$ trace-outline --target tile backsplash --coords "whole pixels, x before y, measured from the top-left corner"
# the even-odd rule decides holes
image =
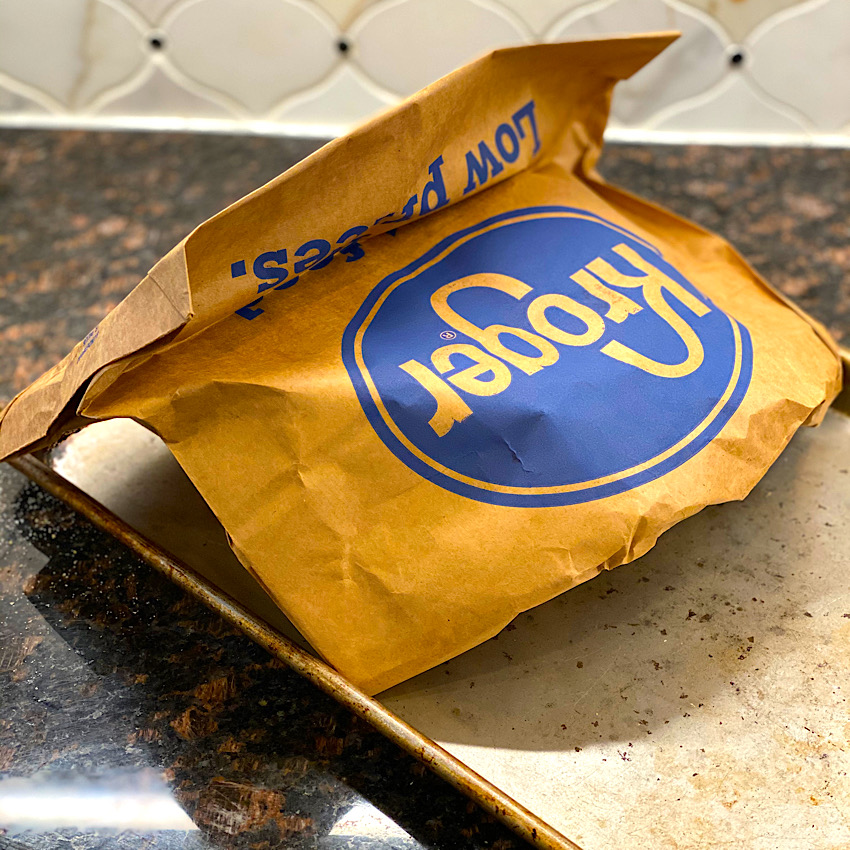
[[[616,89],[610,128],[611,137],[669,141],[790,142],[850,145],[850,0],[0,0],[0,125],[45,126],[187,128],[292,133],[319,136],[336,134],[474,57],[496,47],[609,33],[677,29],[683,36],[649,66]]]

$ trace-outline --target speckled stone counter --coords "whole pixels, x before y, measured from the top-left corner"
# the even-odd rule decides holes
[[[513,848],[520,841],[380,736],[228,627],[8,467],[0,468],[0,849],[125,847],[378,848]],[[314,143],[279,139],[190,135],[1,131],[0,153],[0,402],[7,400],[58,359],[136,284],[150,266],[196,224],[283,170],[314,148]],[[850,333],[850,151],[611,146],[601,167],[610,180],[663,203],[728,237],[767,278],[826,323],[839,339]],[[84,830],[51,826],[51,794],[76,799],[81,820],[109,799],[148,807],[145,824],[122,834],[101,825]],[[41,801],[41,832],[4,828],[11,799]]]

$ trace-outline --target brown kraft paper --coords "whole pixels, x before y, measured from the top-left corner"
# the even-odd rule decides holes
[[[838,350],[822,327],[770,288],[723,239],[608,184],[595,173],[613,85],[633,74],[676,37],[669,33],[501,49],[456,71],[309,157],[192,231],[65,359],[12,401],[0,418],[0,458],[38,448],[93,420],[131,416],[161,436],[226,529],[238,558],[322,656],[367,693],[384,689],[487,640],[521,612],[648,551],[663,531],[709,504],[745,498],[801,424],[816,424],[841,386]]]

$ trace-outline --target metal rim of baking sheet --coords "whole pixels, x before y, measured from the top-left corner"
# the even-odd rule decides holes
[[[143,535],[96,500],[31,454],[8,460],[11,466],[83,516],[96,527],[110,534],[155,569],[262,647],[383,734],[532,845],[549,850],[583,850],[580,846],[556,830],[429,738],[409,725],[375,699],[365,694],[330,666],[312,655],[266,624],[217,587]]]
[[[236,601],[187,565],[150,540],[96,500],[32,455],[24,455],[7,461],[11,466],[82,515],[95,526],[113,536],[151,566],[285,664],[372,726],[455,788],[470,798],[531,845],[548,850],[583,850],[578,844],[559,832],[432,740],[405,722],[375,699],[365,694],[334,669],[300,647],[255,616]],[[841,348],[845,379],[850,375],[850,350]],[[850,413],[850,400],[846,400],[842,413]]]

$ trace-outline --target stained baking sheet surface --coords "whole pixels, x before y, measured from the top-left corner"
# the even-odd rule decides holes
[[[841,848],[850,846],[850,685],[850,525],[850,419],[831,412],[820,429],[802,431],[746,501],[709,509],[669,531],[649,555],[583,585],[521,616],[496,638],[454,660],[380,695],[382,703],[542,818],[589,850],[616,847],[688,850],[710,846],[774,850],[778,848]],[[236,570],[222,531],[163,446],[134,422],[118,421],[94,425],[68,440],[53,460],[58,471],[290,635],[298,635],[244,571]]]

